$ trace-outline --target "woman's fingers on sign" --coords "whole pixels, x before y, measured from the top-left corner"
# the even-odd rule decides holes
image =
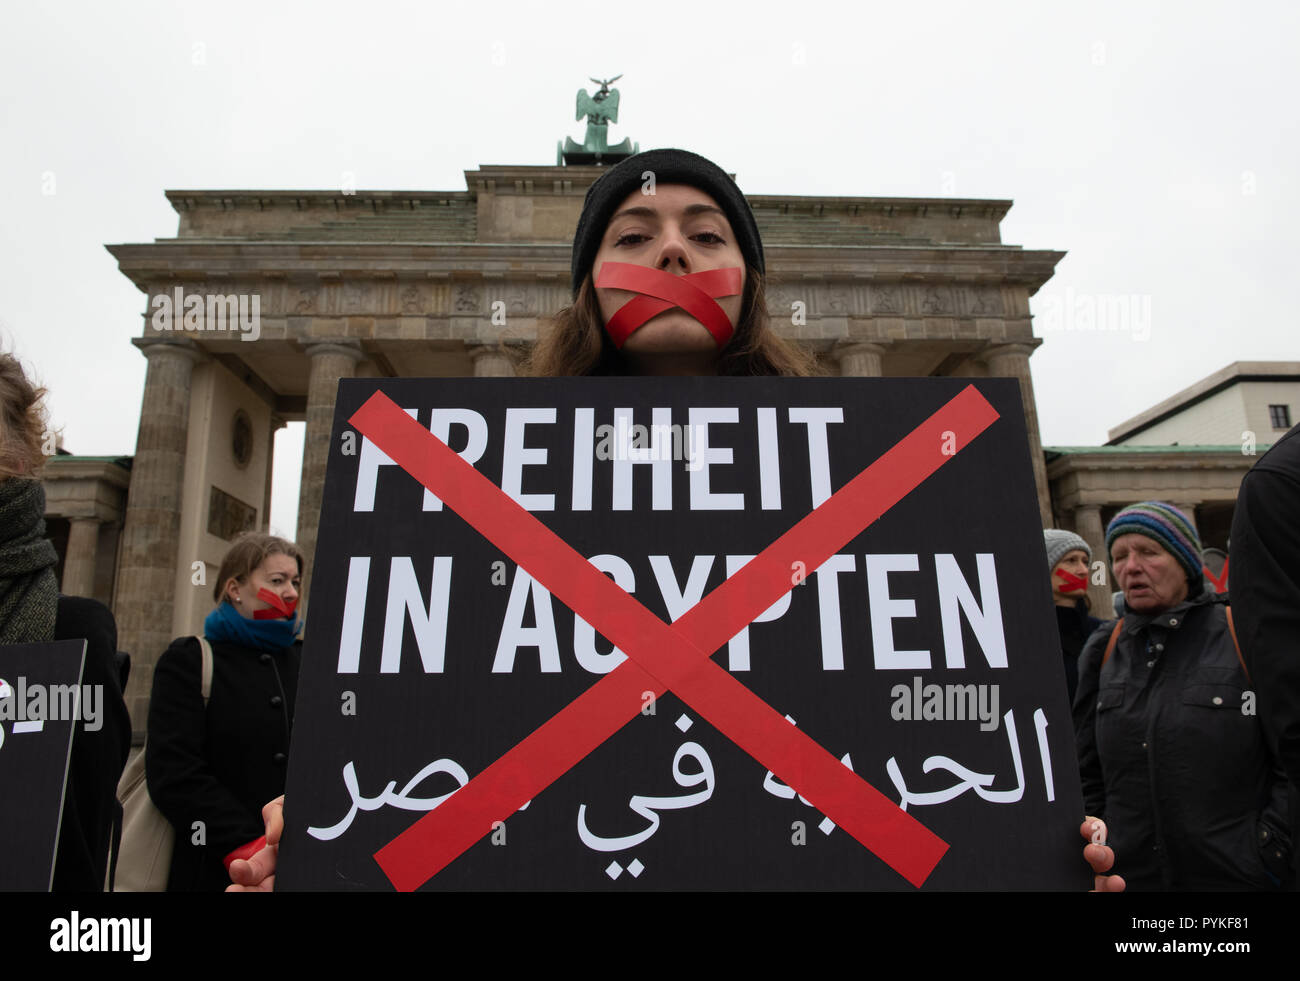
[[[262,813],[265,825],[265,832],[268,845],[277,846],[283,830],[283,814],[284,794],[267,803],[263,808]]]
[[[231,885],[226,888],[226,892],[268,892],[274,890],[274,875],[277,859],[278,846],[268,846],[247,860],[235,860],[230,867]]]
[[[1084,857],[1094,872],[1094,892],[1118,892],[1124,890],[1125,884],[1122,876],[1106,874],[1114,863],[1114,852],[1106,845],[1107,833],[1105,822],[1089,815],[1080,826],[1080,833],[1089,842],[1084,849]]]
[[[273,891],[275,874],[278,857],[278,845],[283,829],[283,795],[264,805],[262,812],[265,825],[266,846],[246,860],[235,860],[230,864],[229,871],[232,883],[225,891],[231,892],[250,891]]]

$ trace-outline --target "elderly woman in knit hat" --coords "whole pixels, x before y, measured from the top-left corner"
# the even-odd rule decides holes
[[[1080,657],[1074,713],[1086,810],[1108,821],[1117,868],[1131,888],[1147,890],[1257,890],[1284,887],[1290,875],[1289,784],[1269,750],[1254,712],[1254,696],[1238,651],[1226,603],[1205,586],[1200,564],[1201,544],[1195,529],[1183,513],[1166,503],[1150,501],[1126,507],[1108,524],[1106,539],[1114,575],[1124,594],[1126,616],[1093,634]]]
[[[629,157],[604,173],[589,187],[574,237],[571,261],[572,304],[557,312],[549,330],[538,336],[529,367],[532,374],[545,377],[653,375],[811,376],[819,373],[813,359],[770,329],[764,294],[765,259],[758,227],[746,198],[726,172],[704,157],[679,149],[659,149]],[[283,819],[281,798],[264,808],[268,846],[250,858],[231,865],[232,890],[271,889]],[[1083,850],[1095,873],[1105,872],[1113,862],[1113,853],[1097,839]],[[1099,889],[1122,889],[1121,878],[1097,876]],[[1089,821],[1084,836],[1094,833]]]
[[[1053,598],[1061,642],[1064,668],[1069,699],[1073,701],[1077,686],[1077,659],[1085,643],[1102,621],[1091,615],[1086,593],[1092,555],[1091,548],[1084,539],[1072,532],[1056,529],[1044,529],[1044,539]]]

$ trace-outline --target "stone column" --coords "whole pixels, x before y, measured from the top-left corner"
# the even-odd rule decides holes
[[[486,344],[471,344],[467,348],[474,365],[474,377],[515,377],[517,359],[515,353],[504,345]]]
[[[986,350],[980,354],[979,359],[987,366],[990,377],[1009,377],[1017,379],[1020,386],[1037,495],[1043,527],[1051,527],[1052,517],[1049,488],[1047,480],[1029,362],[1030,355],[1041,339],[1032,343],[1026,342],[997,345]]]
[[[267,453],[263,508],[262,513],[261,528],[264,533],[269,533],[270,515],[273,481],[274,442],[276,432],[287,425],[285,420],[273,412],[270,417],[270,423],[267,430]]]
[[[309,576],[314,557],[327,460],[331,447],[330,439],[339,379],[354,375],[356,365],[364,356],[358,341],[339,341],[304,342],[310,358],[310,373],[307,397],[306,422],[301,478],[296,543],[303,552],[305,560],[301,605],[305,608],[308,596]]]
[[[839,367],[841,376],[852,377],[881,377],[883,373],[883,359],[886,349],[883,345],[867,342],[849,342],[837,344],[831,352]]]
[[[1092,550],[1092,562],[1102,561],[1106,568],[1106,580],[1104,585],[1093,584],[1090,570],[1087,595],[1094,615],[1102,619],[1108,619],[1113,616],[1112,594],[1119,588],[1112,580],[1109,565],[1109,556],[1105,546],[1105,537],[1100,515],[1100,505],[1083,505],[1075,508],[1073,517],[1074,531],[1088,543]]]
[[[72,517],[64,564],[61,592],[67,595],[83,597],[95,597],[95,577],[100,521],[93,517]]]
[[[148,359],[148,365],[120,550],[115,609],[119,648],[131,654],[132,670],[126,698],[134,729],[144,730],[155,662],[171,642],[183,485],[188,433],[189,400],[193,365],[204,355],[188,338],[133,338]]]

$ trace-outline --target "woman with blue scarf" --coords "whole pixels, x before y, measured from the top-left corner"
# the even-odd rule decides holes
[[[304,559],[294,544],[266,534],[246,534],[236,541],[223,559],[213,594],[218,606],[205,620],[204,632],[214,654],[211,687],[206,706],[202,692],[202,653],[198,637],[175,639],[156,665],[148,722],[147,775],[150,797],[176,830],[168,891],[221,891],[229,882],[227,867],[232,860],[245,857],[262,847],[262,804],[283,793],[301,649],[298,637],[302,624],[296,609]]]

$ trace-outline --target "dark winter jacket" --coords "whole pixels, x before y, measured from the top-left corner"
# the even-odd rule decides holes
[[[102,891],[114,825],[120,810],[116,795],[117,785],[130,751],[131,724],[120,687],[115,659],[117,638],[115,619],[103,604],[93,599],[60,595],[57,603],[54,640],[86,639],[87,645],[81,684],[102,687],[100,729],[91,732],[80,719],[75,724],[68,777],[54,871],[53,888],[55,892]]]
[[[264,834],[261,807],[284,792],[287,758],[302,644],[277,652],[260,652],[236,644],[213,642],[214,668],[210,700],[205,710],[201,694],[201,650],[195,637],[174,640],[156,665],[148,721],[147,780],[152,801],[174,826],[176,834],[168,891],[219,891],[230,883],[222,861],[227,854]]]
[[[1090,615],[1084,602],[1080,600],[1069,606],[1056,605],[1055,609],[1061,643],[1064,668],[1069,699],[1072,704],[1077,689],[1078,665],[1078,658],[1086,642],[1093,632],[1102,624],[1101,620]]]
[[[1106,820],[1116,859],[1114,868],[1134,890],[1237,890],[1277,888],[1287,877],[1290,859],[1289,784],[1266,744],[1249,687],[1227,627],[1225,605],[1208,592],[1155,615],[1127,614],[1111,659],[1100,666],[1114,621],[1092,635],[1081,656],[1074,714],[1086,813]]]
[[[1300,424],[1263,455],[1242,481],[1232,521],[1229,564],[1229,587],[1237,630],[1244,656],[1259,695],[1260,720],[1294,784],[1300,785]]]

